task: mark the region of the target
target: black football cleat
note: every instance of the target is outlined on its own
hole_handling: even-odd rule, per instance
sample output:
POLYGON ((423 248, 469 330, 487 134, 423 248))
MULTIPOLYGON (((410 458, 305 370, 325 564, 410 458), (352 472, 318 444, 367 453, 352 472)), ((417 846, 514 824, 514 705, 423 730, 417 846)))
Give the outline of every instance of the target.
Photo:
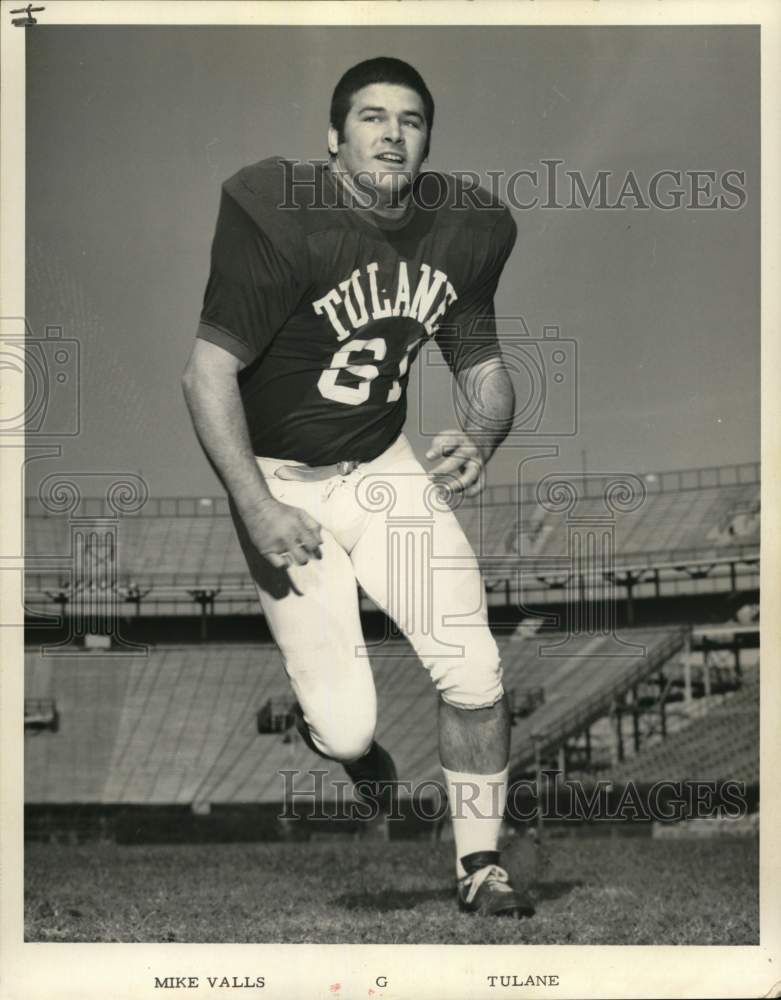
POLYGON ((388 814, 392 812, 397 792, 398 777, 395 765, 389 753, 374 740, 368 752, 360 759, 343 765, 348 775, 354 783, 353 793, 359 810, 357 837, 363 840, 390 841, 390 825, 388 814), (366 817, 366 806, 370 812, 366 817))
POLYGON ((354 794, 359 801, 371 805, 380 813, 387 814, 391 812, 397 789, 398 775, 392 756, 380 745, 375 740, 366 754, 358 760, 343 764, 345 771, 354 783, 354 794))
POLYGON ((505 916, 517 918, 530 917, 535 913, 534 906, 526 894, 510 885, 508 872, 499 865, 499 852, 483 851, 464 856, 461 861, 467 873, 465 877, 458 880, 457 889, 459 907, 462 911, 487 916, 505 916))
MULTIPOLYGON (((343 764, 344 769, 354 784, 354 794, 357 802, 364 807, 358 817, 359 825, 357 832, 358 837, 386 841, 390 839, 388 815, 392 810, 397 793, 398 776, 392 756, 374 740, 366 754, 354 761, 343 764)), ((323 754, 313 742, 300 705, 296 702, 293 709, 295 727, 309 749, 328 760, 332 759, 323 754)))

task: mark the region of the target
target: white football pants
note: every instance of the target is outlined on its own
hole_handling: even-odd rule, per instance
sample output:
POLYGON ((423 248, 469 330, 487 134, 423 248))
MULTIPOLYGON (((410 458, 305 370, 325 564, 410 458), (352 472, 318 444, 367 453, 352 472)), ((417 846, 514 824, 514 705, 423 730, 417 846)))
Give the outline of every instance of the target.
POLYGON ((443 699, 451 705, 467 709, 490 707, 503 697, 498 650, 488 627, 485 594, 477 561, 461 526, 402 436, 382 455, 345 476, 305 482, 278 478, 277 469, 301 463, 265 458, 256 459, 275 499, 305 510, 322 525, 322 559, 277 570, 254 550, 235 512, 234 521, 270 630, 283 656, 288 677, 316 747, 327 757, 348 762, 362 755, 371 744, 376 724, 376 693, 360 621, 356 582, 406 635, 443 699))

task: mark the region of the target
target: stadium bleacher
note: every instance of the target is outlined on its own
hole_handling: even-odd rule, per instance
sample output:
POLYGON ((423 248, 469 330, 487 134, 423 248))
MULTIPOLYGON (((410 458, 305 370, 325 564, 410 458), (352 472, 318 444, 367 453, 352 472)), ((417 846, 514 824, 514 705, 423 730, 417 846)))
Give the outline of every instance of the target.
MULTIPOLYGON (((230 517, 223 515, 208 517, 162 515, 158 517, 127 517, 122 520, 118 536, 117 562, 121 582, 132 580, 144 585, 148 580, 158 584, 190 585, 220 581, 227 577, 246 577, 246 568, 230 517)), ((69 550, 68 521, 61 517, 35 517, 28 519, 26 535, 26 556, 44 559, 50 555, 66 555, 69 550)), ((54 585, 60 577, 56 570, 47 573, 48 585, 54 585)), ((30 575, 37 573, 34 567, 30 575)))
MULTIPOLYGON (((45 802, 71 801, 129 803, 265 802, 281 800, 280 769, 308 771, 324 765, 295 734, 258 735, 256 714, 268 697, 290 697, 280 655, 273 645, 208 644, 152 648, 146 657, 108 657, 89 652, 60 664, 56 659, 29 651, 26 666, 28 696, 56 698, 61 714, 60 733, 30 739, 25 761, 28 801, 45 802)), ((604 712, 610 700, 675 653, 683 642, 682 630, 644 629, 631 632, 631 641, 646 652, 617 655, 609 637, 582 637, 569 643, 563 655, 539 656, 538 642, 555 653, 564 636, 553 634, 533 640, 510 637, 500 642, 507 688, 540 687, 545 693, 545 703, 513 727, 512 764, 525 764, 534 757, 534 736, 546 747, 551 735, 582 726, 584 717, 604 712)), ((378 738, 392 747, 401 779, 416 781, 441 778, 437 750, 436 695, 425 670, 404 640, 392 639, 370 651, 377 684, 379 708, 378 738)), ((329 782, 324 797, 336 794, 329 782)), ((338 767, 331 777, 342 780, 338 767)))
POLYGON ((110 766, 109 748, 113 746, 131 681, 126 659, 115 657, 69 657, 65 660, 28 654, 25 659, 25 696, 31 698, 50 698, 56 701, 61 720, 59 731, 55 734, 43 732, 27 736, 25 742, 25 800, 29 802, 69 801, 86 803, 103 801, 102 793, 110 766))
MULTIPOLYGON (((25 755, 26 803, 192 807, 279 804, 285 791, 279 771, 299 771, 296 788, 312 788, 311 771, 327 768, 294 731, 259 733, 258 712, 272 698, 289 707, 291 696, 278 650, 269 643, 177 643, 175 627, 164 644, 149 647, 147 655, 118 656, 73 647, 65 659, 30 648, 26 655, 26 704, 30 706, 25 755)), ((518 776, 576 750, 586 730, 609 742, 614 708, 641 688, 652 707, 664 687, 663 670, 673 676, 685 645, 689 665, 707 657, 716 665, 709 676, 716 697, 731 690, 739 668, 724 667, 726 682, 719 682, 717 655, 693 647, 687 629, 674 625, 613 630, 611 622, 589 620, 569 587, 566 560, 573 522, 543 506, 533 485, 522 490, 508 487, 489 490, 483 503, 460 506, 457 513, 476 548, 495 599, 513 604, 508 579, 522 565, 524 596, 537 579, 567 608, 554 633, 541 617, 525 619, 512 633, 497 633, 507 689, 518 710, 512 729, 511 769, 518 776)), ((724 560, 730 569, 711 585, 723 591, 722 603, 732 617, 756 599, 756 565, 759 555, 759 478, 757 465, 647 476, 647 494, 637 510, 611 514, 613 575, 647 566, 654 574, 657 597, 661 571, 681 574, 698 593, 700 569, 724 560)), ((105 521, 108 532, 116 531, 118 596, 130 602, 129 586, 136 587, 136 617, 155 614, 155 601, 193 613, 202 587, 202 615, 227 613, 231 595, 253 615, 258 606, 224 499, 182 499, 153 501, 139 513, 105 521)), ((702 720, 670 733, 665 741, 642 750, 610 772, 614 780, 694 776, 700 764, 711 777, 756 781, 757 684, 748 673, 745 684, 702 720)), ((392 750, 402 781, 440 781, 435 692, 422 665, 404 640, 394 637, 368 647, 378 691, 378 739, 392 750)), ((70 522, 29 500, 26 524, 26 598, 31 608, 75 614, 67 599, 92 582, 70 570, 70 522)), ((578 529, 604 526, 604 484, 595 484, 577 500, 578 529)), ((350 798, 341 768, 332 767, 317 796, 350 798)), ((84 502, 99 534, 103 507, 98 499, 84 502)), ((707 686, 700 675, 688 678, 687 697, 698 697, 707 686)), ((603 601, 613 583, 606 567, 595 587, 603 601)), ((679 673, 669 698, 683 699, 679 673)), ((721 655, 729 658, 730 637, 725 633, 721 655)))
POLYGON ((759 667, 744 672, 741 687, 733 693, 727 694, 702 717, 694 719, 685 727, 612 769, 606 776, 617 784, 631 779, 638 784, 651 783, 662 779, 676 781, 729 779, 755 786, 759 780, 759 667))
MULTIPOLYGON (((572 527, 582 531, 607 529, 611 533, 609 579, 617 594, 623 595, 627 570, 638 595, 732 590, 737 571, 749 585, 756 586, 756 563, 759 552, 759 474, 757 464, 660 474, 636 481, 637 510, 612 510, 605 523, 607 478, 596 476, 576 502, 577 524, 566 513, 545 508, 534 483, 522 489, 494 488, 476 502, 462 503, 456 511, 490 579, 497 588, 508 580, 516 590, 522 577, 536 599, 555 600, 568 579, 572 527)), ((139 513, 106 520, 107 530, 117 530, 116 573, 120 587, 135 586, 143 592, 147 613, 198 613, 191 589, 203 587, 221 591, 215 598, 223 606, 233 601, 233 610, 256 612, 253 590, 224 498, 151 500, 139 513)), ((25 550, 29 563, 25 577, 26 599, 30 608, 51 610, 57 593, 80 582, 69 577, 70 528, 67 516, 52 514, 40 500, 30 498, 27 504, 25 550)), ((100 519, 102 500, 84 500, 84 507, 100 519)), ((588 586, 598 586, 603 576, 601 568, 588 586)), ((624 506, 636 506, 632 497, 624 506)))
MULTIPOLYGON (((649 553, 668 554, 671 559, 680 558, 681 553, 697 553, 703 558, 709 555, 723 555, 730 547, 747 547, 759 543, 759 519, 755 516, 759 503, 759 484, 716 486, 647 495, 638 510, 615 514, 612 522, 615 527, 615 551, 621 561, 629 561, 636 555, 649 553)), ((567 517, 544 509, 534 497, 526 496, 518 503, 484 508, 464 508, 459 514, 466 530, 478 551, 486 555, 521 555, 531 557, 567 555, 567 517)), ((586 520, 605 515, 606 507, 601 499, 590 497, 577 502, 577 517, 586 520)))
POLYGON ((524 719, 516 720, 510 766, 517 768, 533 763, 536 752, 544 755, 609 712, 615 700, 667 664, 684 647, 686 632, 682 629, 656 628, 628 630, 623 637, 627 645, 625 653, 613 636, 536 636, 534 642, 525 637, 517 645, 512 638, 502 651, 503 660, 509 663, 505 682, 508 687, 541 687, 545 696, 544 703, 524 719))

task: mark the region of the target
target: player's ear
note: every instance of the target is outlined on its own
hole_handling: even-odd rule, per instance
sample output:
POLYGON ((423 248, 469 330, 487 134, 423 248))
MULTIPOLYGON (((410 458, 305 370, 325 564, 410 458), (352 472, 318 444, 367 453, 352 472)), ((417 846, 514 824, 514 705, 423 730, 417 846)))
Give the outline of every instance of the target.
POLYGON ((338 154, 339 139, 337 130, 333 126, 329 126, 328 133, 328 139, 327 137, 329 153, 334 156, 338 154))

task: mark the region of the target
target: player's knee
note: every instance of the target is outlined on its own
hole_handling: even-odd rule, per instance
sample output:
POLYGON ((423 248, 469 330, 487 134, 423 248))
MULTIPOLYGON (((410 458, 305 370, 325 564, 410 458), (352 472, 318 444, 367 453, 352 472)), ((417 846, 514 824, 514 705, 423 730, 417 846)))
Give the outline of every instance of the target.
POLYGON ((364 755, 371 746, 374 736, 374 727, 363 726, 349 731, 334 731, 322 734, 317 741, 324 755, 343 763, 348 763, 357 759, 364 755))
POLYGON ((334 653, 333 649, 323 652, 316 657, 286 658, 286 668, 296 695, 303 709, 313 749, 322 756, 342 762, 351 761, 363 755, 371 745, 377 721, 377 707, 373 679, 365 660, 360 670, 351 670, 347 664, 344 670, 330 675, 322 671, 321 664, 334 653))
POLYGON ((431 675, 437 689, 445 702, 458 708, 475 709, 491 707, 500 701, 504 693, 499 653, 493 637, 486 631, 479 640, 475 635, 467 642, 464 657, 442 657, 432 666, 431 675))
POLYGON ((347 699, 341 712, 335 710, 332 702, 327 713, 323 712, 320 717, 310 729, 312 739, 320 753, 327 757, 344 763, 357 759, 367 752, 372 743, 376 726, 376 710, 372 705, 364 704, 360 709, 355 699, 347 699))

